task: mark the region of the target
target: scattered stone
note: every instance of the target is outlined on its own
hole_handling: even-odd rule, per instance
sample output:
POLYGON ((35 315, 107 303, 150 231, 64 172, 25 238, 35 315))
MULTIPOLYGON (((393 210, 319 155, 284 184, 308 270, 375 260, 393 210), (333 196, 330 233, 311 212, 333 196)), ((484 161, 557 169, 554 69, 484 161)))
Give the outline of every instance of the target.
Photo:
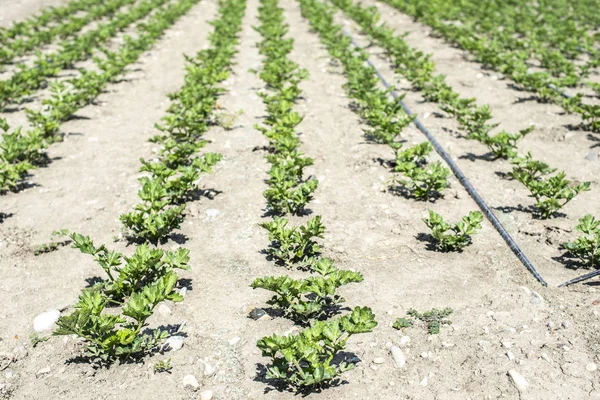
POLYGON ((489 334, 489 329, 486 325, 486 327, 483 327, 483 330, 484 334, 489 334))
POLYGON ((590 152, 586 155, 585 159, 589 161, 596 161, 598 157, 598 153, 596 152, 590 152))
POLYGON ((449 342, 443 341, 442 342, 442 346, 446 348, 450 348, 455 346, 454 344, 449 342))
POLYGON ((229 341, 229 345, 234 346, 238 344, 241 340, 241 338, 239 337, 235 337, 233 338, 229 341))
POLYGON ((394 346, 390 349, 390 351, 394 361, 397 368, 402 368, 405 366, 406 362, 406 358, 403 351, 398 347, 394 346))
POLYGON ((525 378, 515 370, 513 369, 508 371, 508 374, 519 391, 524 391, 528 388, 529 384, 525 378))
POLYGON ((188 388, 193 390, 197 390, 199 388, 199 384, 196 378, 192 375, 188 375, 184 376, 183 381, 184 388, 188 388))
POLYGON ((165 304, 161 304, 158 308, 158 313, 163 316, 167 316, 171 314, 171 309, 165 304))
POLYGON ((179 293, 182 297, 186 297, 185 296, 187 292, 187 287, 182 287, 179 292, 179 293))
POLYGON ((477 79, 481 79, 484 75, 481 73, 477 73, 476 76, 477 79))
POLYGON ((543 359, 550 364, 552 364, 552 362, 548 355, 546 353, 542 353, 541 356, 542 360, 543 359))
POLYGON ((426 352, 422 352, 420 356, 423 358, 428 358, 428 353, 426 352))
POLYGON ((201 392, 199 397, 200 399, 201 400, 211 400, 213 397, 213 392, 210 390, 206 390, 202 392, 201 392))
POLYGON ((501 342, 502 346, 506 349, 510 349, 512 345, 511 342, 501 342))
POLYGON ((513 327, 504 327, 503 331, 510 333, 516 333, 516 329, 513 327))
POLYGON ((181 349, 183 347, 184 343, 184 338, 185 337, 176 335, 177 336, 172 336, 168 338, 165 342, 163 346, 163 350, 170 351, 177 351, 181 349))
POLYGON ((220 211, 216 209, 208 209, 205 211, 207 218, 208 219, 212 219, 219 215, 220 213, 220 211))
POLYGON ((556 328, 555 324, 553 323, 555 322, 549 321, 547 324, 548 329, 551 331, 555 330, 556 328))
POLYGON ((255 308, 251 310, 249 314, 250 318, 257 320, 266 315, 266 311, 260 308, 255 308))
POLYGON ((376 371, 377 369, 378 371, 378 366, 374 364, 373 363, 370 367, 371 369, 376 371))
POLYGON ((383 364, 385 361, 386 360, 382 357, 378 357, 374 358, 372 362, 375 364, 383 364))
POLYGON ((514 361, 515 360, 515 356, 514 355, 511 351, 507 351, 506 356, 507 354, 507 356, 510 361, 514 361))
POLYGON ((428 384, 428 379, 426 376, 420 383, 421 386, 427 386, 428 384))
POLYGON ((590 363, 586 365, 586 370, 589 372, 593 372, 597 370, 597 365, 594 363, 590 363))
POLYGON ((216 367, 212 366, 209 364, 205 364, 204 373, 204 374, 206 377, 210 377, 214 375, 216 371, 216 367))
POLYGON ((533 294, 532 293, 530 289, 524 286, 521 286, 520 289, 525 293, 529 295, 533 294))
POLYGON ((55 326, 56 321, 60 318, 60 310, 53 309, 46 312, 42 313, 35 317, 33 322, 34 330, 39 333, 42 332, 53 330, 55 326))
POLYGON ((46 367, 41 369, 36 373, 36 378, 38 378, 44 375, 49 374, 51 370, 50 367, 46 367))
POLYGON ((410 344, 411 338, 408 336, 402 336, 399 343, 401 346, 405 346, 408 345, 409 342, 410 344))
POLYGON ((492 317, 494 315, 494 311, 488 310, 490 311, 487 311, 486 315, 489 317, 492 317))
POLYGON ((561 325, 563 329, 567 329, 571 327, 571 326, 570 322, 566 321, 562 321, 564 322, 561 322, 561 325))
POLYGON ((532 297, 530 301, 533 304, 543 305, 544 304, 544 300, 542 296, 538 293, 534 291, 532 293, 532 297))

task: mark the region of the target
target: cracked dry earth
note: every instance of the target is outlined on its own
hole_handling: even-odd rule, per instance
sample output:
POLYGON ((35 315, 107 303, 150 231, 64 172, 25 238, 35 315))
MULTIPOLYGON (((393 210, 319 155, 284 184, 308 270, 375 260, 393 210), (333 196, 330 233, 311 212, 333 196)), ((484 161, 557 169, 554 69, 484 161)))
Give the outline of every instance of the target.
MULTIPOLYGON (((342 384, 308 396, 317 399, 600 399, 598 315, 600 311, 600 293, 593 282, 560 290, 555 285, 576 275, 554 260, 559 242, 572 238, 575 221, 585 213, 600 211, 594 192, 587 192, 567 207, 569 216, 545 225, 525 212, 503 212, 496 207, 528 204, 531 200, 517 183, 500 179, 495 170, 508 171, 510 166, 459 157, 485 150, 450 133, 457 125, 395 75, 378 47, 370 48, 373 61, 387 78, 407 93, 406 101, 456 160, 551 285, 544 289, 529 275, 488 222, 463 253, 436 253, 416 238, 426 229, 421 219, 432 205, 383 192, 389 171, 376 160, 391 157, 385 146, 365 142, 363 127, 342 88, 346 80, 301 15, 296 1, 280 1, 295 45, 290 57, 309 72, 309 78, 301 83, 302 95, 296 109, 305 117, 298 128, 303 152, 315 160, 309 171, 320 183, 309 211, 322 217, 327 229, 323 243, 324 253, 341 268, 363 272, 365 282, 342 288, 347 307, 368 306, 375 312, 379 325, 373 332, 351 338, 347 350, 360 359, 357 368, 346 373, 342 384), (411 307, 418 310, 452 307, 451 325, 442 327, 440 335, 429 335, 420 325, 397 332, 391 325, 411 307), (390 354, 389 346, 399 346, 406 356, 406 366, 398 370, 390 354), (529 387, 518 390, 512 370, 525 378, 529 387)), ((50 147, 51 166, 34 171, 30 189, 0 196, 0 210, 10 215, 0 225, 0 399, 197 399, 202 390, 211 390, 215 399, 281 399, 297 397, 264 382, 263 369, 266 362, 255 345, 262 336, 299 329, 283 318, 252 320, 247 313, 254 307, 262 307, 270 295, 248 287, 255 277, 282 272, 260 252, 268 245, 267 233, 257 225, 264 220, 267 166, 262 149, 268 142, 254 127, 266 114, 259 95, 265 84, 250 70, 259 68, 263 59, 255 45, 262 39, 256 30, 258 0, 248 0, 233 75, 222 85, 227 91, 219 100, 219 106, 231 113, 244 110, 231 130, 215 126, 205 135, 210 141, 205 150, 223 154, 223 160, 202 181, 203 188, 216 194, 190 203, 180 233, 191 252, 192 269, 181 274, 190 283, 184 302, 163 307, 159 323, 177 325, 186 320, 184 348, 168 354, 174 367, 170 374, 154 374, 153 365, 166 356, 158 354, 139 362, 98 369, 73 359, 83 348, 73 337, 54 337, 33 347, 29 340, 34 317, 48 309, 66 310, 74 303, 86 280, 97 275, 91 259, 68 246, 36 258, 32 249, 48 240, 52 231, 66 227, 126 253, 130 250, 123 241, 111 242, 121 232, 118 217, 137 202, 139 157, 151 157, 154 145, 146 140, 157 133, 154 127, 168 105, 167 95, 183 84, 184 57, 205 47, 217 4, 214 0, 203 0, 178 22, 131 70, 125 81, 112 85, 97 105, 84 108, 77 114, 83 117, 65 123, 66 141, 50 147), (183 386, 185 375, 194 375, 200 383, 197 392, 183 386)), ((385 19, 415 47, 434 54, 433 61, 456 90, 490 105, 502 126, 510 130, 532 121, 539 127, 523 144, 572 176, 590 180, 597 191, 600 162, 585 159, 593 144, 582 134, 564 129, 570 119, 553 106, 532 101, 514 103, 520 94, 440 39, 428 36, 428 29, 384 5, 368 0, 365 4, 379 6, 385 19)), ((445 198, 435 204, 436 211, 456 219, 477 207, 455 178, 445 198)), ((42 7, 59 1, 24 0, 0 3, 1 25, 27 17, 42 7)), ((403 135, 410 144, 422 141, 422 134, 412 126, 403 135)), ((350 21, 339 15, 359 41, 367 41, 350 21)), ((22 119, 22 110, 1 117, 22 119)), ((174 249, 180 245, 171 240, 165 247, 174 249)))

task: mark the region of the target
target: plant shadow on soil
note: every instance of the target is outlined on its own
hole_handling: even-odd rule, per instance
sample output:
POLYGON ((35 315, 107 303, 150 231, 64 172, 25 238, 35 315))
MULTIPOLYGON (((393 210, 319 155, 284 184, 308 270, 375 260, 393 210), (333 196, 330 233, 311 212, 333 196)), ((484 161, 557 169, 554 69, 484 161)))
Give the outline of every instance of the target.
POLYGON ((475 154, 470 152, 469 152, 465 154, 460 156, 459 155, 459 159, 464 159, 468 160, 472 162, 479 161, 485 161, 492 162, 497 160, 498 158, 493 155, 494 154, 490 152, 480 155, 475 154))
POLYGON ((387 191, 392 194, 403 197, 407 199, 422 202, 434 203, 439 199, 445 198, 444 197, 443 193, 437 192, 431 193, 429 197, 423 198, 416 197, 412 191, 401 185, 389 185, 387 191))
MULTIPOLYGON (((445 250, 437 246, 438 243, 432 235, 428 233, 418 233, 415 237, 417 240, 426 244, 426 250, 443 253, 449 253, 453 252, 458 253, 462 253, 464 249, 449 250, 445 250)), ((471 243, 471 239, 469 239, 468 245, 472 244, 471 243)))
POLYGON ((13 216, 15 214, 11 213, 8 213, 0 212, 0 223, 2 223, 7 219, 13 216))
MULTIPOLYGON (((306 397, 312 394, 322 392, 323 390, 348 384, 349 381, 337 378, 328 383, 316 388, 301 388, 296 390, 289 384, 280 380, 271 379, 267 378, 268 365, 260 363, 256 363, 256 374, 254 381, 267 385, 263 392, 266 394, 273 391, 293 393, 302 397, 306 397)), ((338 365, 343 362, 356 365, 361 361, 355 353, 341 351, 335 356, 331 362, 332 365, 338 365)))
POLYGON ((598 137, 592 134, 588 134, 587 137, 587 139, 593 142, 596 142, 589 148, 593 148, 600 147, 600 137, 598 137))
POLYGON ((566 268, 572 270, 587 270, 591 269, 590 267, 577 258, 567 251, 562 254, 558 256, 551 257, 553 260, 561 264, 566 268))
MULTIPOLYGON (((315 320, 322 321, 326 321, 341 314, 344 311, 352 311, 351 307, 346 307, 339 304, 329 306, 325 309, 323 314, 315 320)), ((286 318, 284 311, 281 309, 273 307, 261 307, 261 309, 265 311, 267 315, 273 319, 278 318, 286 318)), ((296 325, 305 328, 309 327, 311 321, 308 319, 295 319, 289 318, 296 325)), ((316 297, 314 294, 307 296, 309 299, 313 299, 316 297)))
MULTIPOLYGON (((520 204, 517 206, 505 206, 491 207, 494 209, 508 214, 516 211, 530 214, 535 219, 540 220, 544 220, 537 209, 534 205, 524 206, 520 204)), ((557 212, 552 215, 552 218, 565 218, 567 215, 561 212, 557 212)))

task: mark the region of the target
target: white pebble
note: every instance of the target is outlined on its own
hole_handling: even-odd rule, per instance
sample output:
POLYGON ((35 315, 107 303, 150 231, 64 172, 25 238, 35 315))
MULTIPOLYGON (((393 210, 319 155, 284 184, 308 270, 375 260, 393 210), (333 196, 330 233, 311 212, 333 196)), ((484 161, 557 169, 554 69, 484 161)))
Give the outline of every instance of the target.
POLYGON ((50 373, 51 370, 50 367, 46 367, 41 369, 36 373, 36 378, 40 378, 39 377, 47 374, 50 373))
POLYGON ((597 370, 597 365, 594 363, 590 363, 586 365, 586 370, 590 372, 593 372, 597 370))
POLYGON ((507 354, 507 356, 510 361, 514 361, 515 360, 515 356, 514 355, 511 351, 507 351, 506 356, 507 354))
POLYGON ((158 308, 158 313, 163 316, 167 316, 171 314, 171 309, 165 304, 161 304, 158 308))
POLYGON ((198 389, 199 385, 199 384, 196 378, 192 375, 186 375, 185 377, 184 375, 183 382, 184 388, 190 388, 194 390, 198 389))
POLYGON ((422 352, 420 356, 423 358, 428 358, 428 353, 426 352, 422 352))
POLYGON ((411 338, 408 336, 402 336, 399 343, 402 346, 404 346, 411 342, 411 338))
POLYGON ((428 379, 426 376, 420 383, 421 386, 427 386, 428 384, 428 379))
POLYGON ((210 390, 206 390, 202 392, 201 392, 199 397, 200 399, 201 400, 211 400, 213 397, 213 392, 210 390))
POLYGON ((60 310, 53 309, 46 312, 42 313, 35 317, 33 322, 34 330, 39 333, 39 332, 43 332, 51 330, 55 327, 55 322, 59 319, 60 315, 60 310))
POLYGON ((181 349, 183 347, 184 343, 184 337, 182 336, 170 336, 165 342, 163 346, 163 349, 167 351, 177 351, 181 349))
POLYGON ((402 368, 405 366, 406 362, 406 358, 403 352, 399 347, 393 346, 390 350, 391 353, 397 368, 402 368))
POLYGON ((216 209, 207 209, 205 212, 208 219, 210 219, 214 218, 220 214, 220 211, 216 209))
POLYGON ((206 364, 204 370, 204 375, 207 377, 209 377, 215 374, 216 370, 216 367, 206 364))
POLYGON ((239 337, 235 337, 233 338, 229 341, 229 345, 234 346, 238 344, 241 340, 241 338, 239 337))
POLYGON ((385 361, 386 360, 382 357, 376 357, 378 358, 374 358, 372 362, 375 364, 383 364, 385 361))
POLYGON ((515 370, 513 369, 508 371, 508 373, 513 382, 519 391, 524 391, 528 388, 529 384, 525 378, 519 373, 515 370))

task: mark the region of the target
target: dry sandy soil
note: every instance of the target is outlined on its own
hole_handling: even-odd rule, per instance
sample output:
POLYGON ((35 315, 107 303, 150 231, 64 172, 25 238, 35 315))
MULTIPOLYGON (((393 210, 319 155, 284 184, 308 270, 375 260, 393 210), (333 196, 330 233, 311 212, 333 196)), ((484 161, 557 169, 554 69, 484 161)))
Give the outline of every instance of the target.
MULTIPOLYGON (((556 285, 582 272, 567 269, 558 260, 560 242, 573 239, 576 220, 588 212, 599 216, 597 143, 584 132, 567 127, 576 122, 556 106, 537 103, 492 72, 483 70, 461 51, 428 34, 430 30, 390 8, 371 0, 399 33, 408 32, 407 41, 415 47, 432 54, 438 70, 460 94, 490 104, 500 129, 517 130, 534 123, 537 129, 519 146, 580 180, 592 180, 592 191, 583 194, 565 208, 566 216, 547 221, 534 220, 528 207, 533 202, 520 184, 499 177, 511 169, 507 162, 482 160, 485 148, 459 136, 456 122, 410 89, 408 82, 395 75, 381 49, 370 47, 373 61, 400 90, 407 91, 406 101, 453 157, 549 283, 548 289, 539 285, 522 266, 488 222, 463 253, 430 252, 418 237, 426 228, 421 220, 430 207, 454 220, 477 207, 455 178, 445 197, 434 204, 418 202, 382 191, 390 172, 377 160, 391 158, 387 147, 366 142, 358 116, 351 111, 342 85, 346 82, 293 1, 281 1, 295 45, 290 57, 307 69, 311 77, 301 84, 303 94, 297 108, 305 117, 299 128, 303 151, 316 160, 310 170, 321 182, 309 210, 322 217, 328 230, 323 241, 324 255, 333 259, 339 267, 363 272, 366 281, 342 289, 348 307, 367 306, 375 311, 380 325, 371 333, 352 338, 347 349, 362 360, 340 385, 309 396, 318 399, 600 399, 598 325, 600 295, 594 282, 557 290, 556 285), (440 335, 429 336, 421 326, 398 332, 391 325, 410 308, 424 309, 453 307, 452 325, 443 328, 440 335), (408 358, 405 368, 397 370, 387 348, 400 345, 408 358), (520 393, 507 374, 516 369, 530 384, 520 393)), ((68 310, 87 280, 98 275, 90 258, 67 246, 37 257, 32 254, 35 246, 48 241, 52 230, 67 228, 87 235, 124 253, 131 251, 122 240, 112 243, 121 226, 117 217, 137 203, 139 157, 151 157, 153 145, 147 142, 168 104, 167 94, 181 86, 185 71, 183 53, 192 54, 207 45, 208 23, 218 9, 215 0, 204 0, 171 28, 163 39, 133 67, 126 80, 110 87, 98 104, 79 111, 78 118, 63 125, 67 140, 49 148, 52 164, 33 173, 30 189, 0 197, 0 209, 6 216, 0 226, 0 397, 15 399, 196 399, 202 390, 212 390, 215 399, 292 399, 295 394, 281 391, 263 381, 263 359, 255 344, 263 336, 297 329, 283 317, 256 321, 247 317, 251 308, 264 306, 269 294, 248 287, 255 277, 282 273, 260 253, 268 244, 267 234, 256 224, 264 220, 264 181, 268 167, 260 148, 268 142, 254 127, 265 113, 258 93, 264 85, 250 70, 262 65, 255 45, 261 38, 255 30, 258 0, 249 0, 233 75, 223 86, 229 91, 218 102, 227 112, 244 111, 233 129, 214 128, 206 135, 211 142, 206 149, 225 156, 213 173, 203 178, 202 186, 218 194, 188 204, 188 214, 180 232, 192 257, 192 270, 181 275, 190 285, 184 302, 165 307, 152 324, 179 324, 185 320, 186 341, 182 350, 100 370, 76 359, 82 344, 72 337, 53 337, 33 348, 29 340, 34 316, 48 309, 68 310), (154 362, 172 357, 173 373, 153 374, 154 362), (197 392, 184 388, 183 376, 194 375, 201 384, 197 392)), ((25 18, 50 1, 0 2, 1 24, 25 18)), ((424 141, 420 132, 411 126, 403 136, 410 144, 424 141)), ((338 16, 363 45, 367 43, 349 19, 338 16)), ((19 121, 21 110, 3 116, 19 121)), ((181 245, 171 240, 165 247, 175 248, 181 245)))

